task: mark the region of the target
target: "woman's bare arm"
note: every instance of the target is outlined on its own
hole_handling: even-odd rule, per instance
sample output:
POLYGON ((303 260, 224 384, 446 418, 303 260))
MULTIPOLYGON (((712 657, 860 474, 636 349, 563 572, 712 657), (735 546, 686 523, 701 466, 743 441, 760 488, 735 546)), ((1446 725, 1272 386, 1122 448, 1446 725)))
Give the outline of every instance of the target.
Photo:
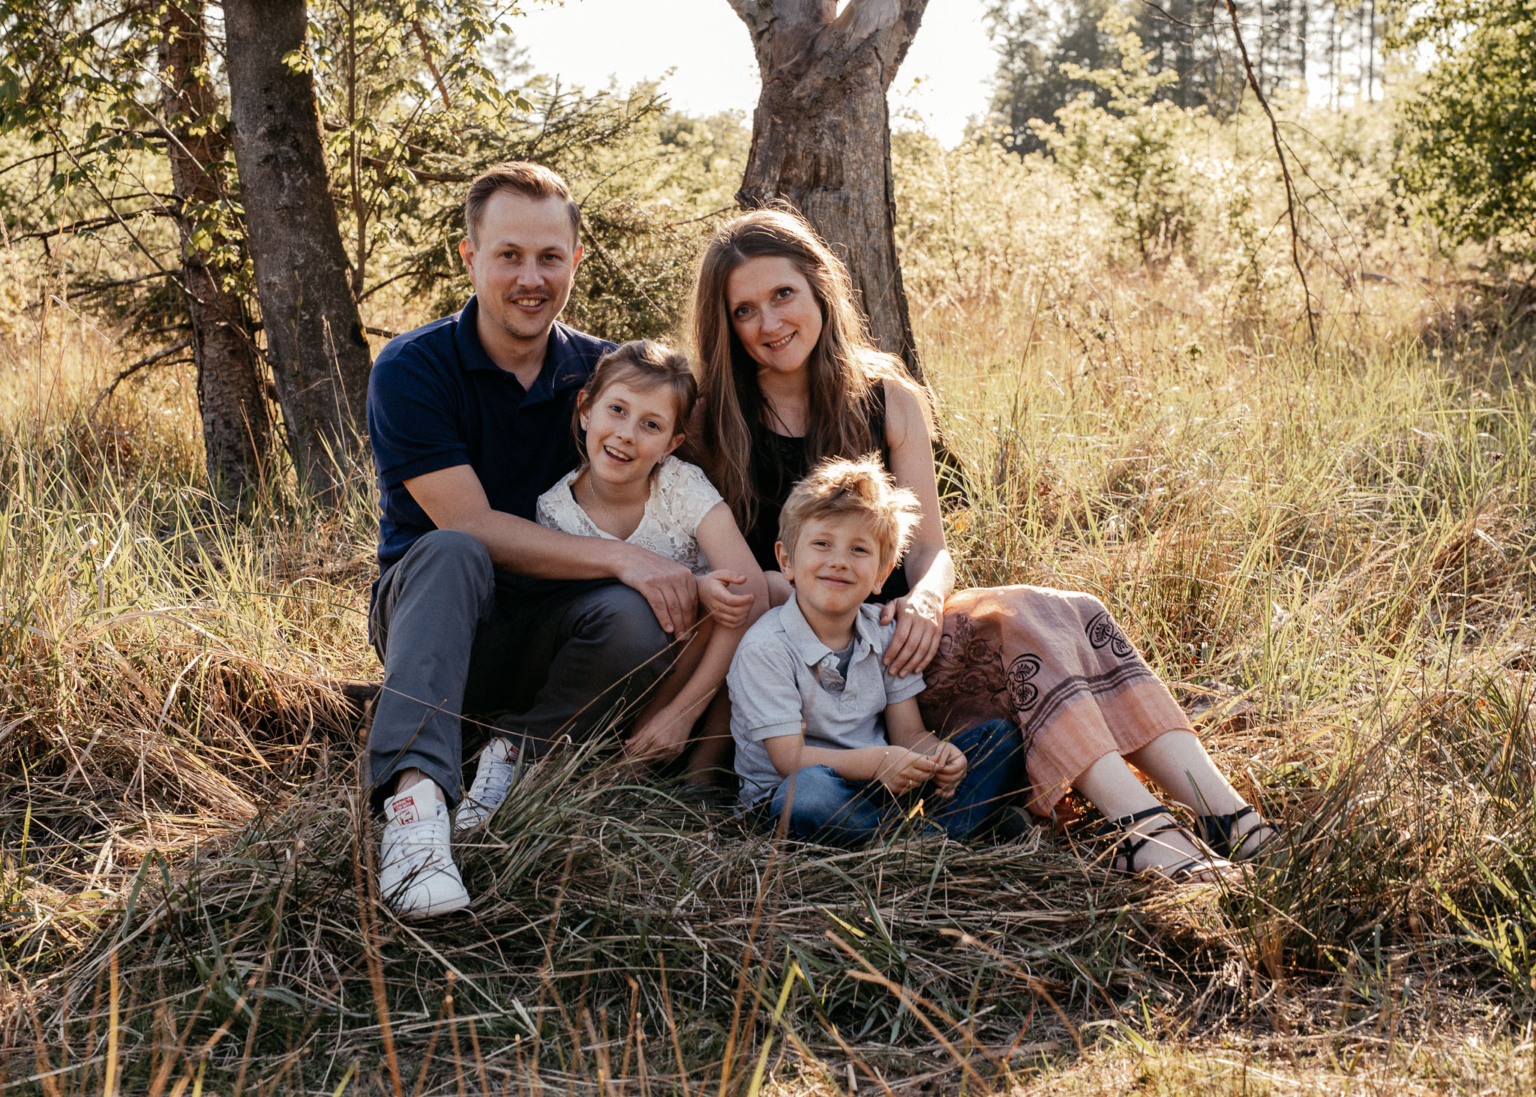
POLYGON ((929 415, 925 396, 904 384, 887 384, 886 440, 890 453, 890 471, 898 484, 914 492, 920 505, 921 519, 904 561, 911 588, 910 593, 887 604, 881 622, 895 621, 898 628, 882 660, 895 673, 903 676, 924 669, 936 654, 942 633, 943 604, 955 587, 954 565, 944 540, 929 415))

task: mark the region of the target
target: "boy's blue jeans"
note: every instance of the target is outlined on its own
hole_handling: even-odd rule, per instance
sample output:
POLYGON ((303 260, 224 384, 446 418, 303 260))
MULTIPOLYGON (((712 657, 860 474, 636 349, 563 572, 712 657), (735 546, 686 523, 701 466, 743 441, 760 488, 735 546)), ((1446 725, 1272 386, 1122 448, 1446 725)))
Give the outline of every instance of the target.
POLYGON ((928 785, 898 798, 892 795, 880 781, 846 781, 827 765, 804 767, 778 785, 768 802, 768 815, 776 827, 793 793, 788 830, 789 837, 842 846, 862 846, 901 823, 918 797, 925 799, 922 818, 930 831, 934 826, 959 839, 977 832, 1001 806, 1004 797, 1020 788, 1026 758, 1020 729, 1008 721, 994 720, 956 734, 951 740, 966 756, 969 766, 954 795, 948 802, 923 793, 928 785))

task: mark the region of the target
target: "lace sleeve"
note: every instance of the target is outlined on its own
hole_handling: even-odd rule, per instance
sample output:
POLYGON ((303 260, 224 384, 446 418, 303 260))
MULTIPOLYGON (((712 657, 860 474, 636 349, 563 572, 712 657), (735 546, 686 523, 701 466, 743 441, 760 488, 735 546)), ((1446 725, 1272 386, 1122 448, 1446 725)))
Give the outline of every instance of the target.
POLYGON ((668 508, 675 522, 692 538, 696 538, 698 528, 711 509, 722 501, 722 497, 698 466, 670 457, 663 469, 663 486, 668 508))

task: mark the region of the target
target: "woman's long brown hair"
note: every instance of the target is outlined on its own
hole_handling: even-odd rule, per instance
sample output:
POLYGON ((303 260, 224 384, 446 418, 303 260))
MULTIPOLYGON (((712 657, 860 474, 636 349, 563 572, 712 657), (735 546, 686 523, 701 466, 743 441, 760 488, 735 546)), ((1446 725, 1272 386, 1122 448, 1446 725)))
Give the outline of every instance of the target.
POLYGON ((822 333, 808 360, 809 416, 806 436, 808 468, 829 456, 851 457, 884 448, 885 440, 870 438, 869 419, 875 388, 886 380, 911 387, 912 383, 898 361, 874 347, 854 302, 848 271, 805 220, 790 212, 765 208, 736 217, 717 231, 699 261, 692 314, 695 360, 699 374, 699 406, 702 412, 694 446, 744 532, 754 524, 759 503, 751 470, 753 426, 766 426, 766 408, 757 379, 758 366, 736 336, 726 300, 729 275, 752 258, 777 257, 789 260, 807 281, 822 312, 822 333))

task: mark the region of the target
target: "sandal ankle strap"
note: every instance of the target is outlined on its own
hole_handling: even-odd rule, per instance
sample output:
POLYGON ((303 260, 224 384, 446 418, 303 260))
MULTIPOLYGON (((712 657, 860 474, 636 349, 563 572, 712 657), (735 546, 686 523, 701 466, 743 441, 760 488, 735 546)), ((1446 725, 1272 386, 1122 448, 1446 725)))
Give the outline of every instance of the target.
MULTIPOLYGON (((1230 858, 1237 848, 1259 827, 1255 827, 1240 835, 1236 833, 1238 823, 1249 816, 1258 814, 1254 806, 1246 805, 1232 813, 1203 815, 1195 817, 1200 836, 1213 851, 1223 858, 1230 858)), ((1271 825, 1261 820, 1260 826, 1271 825)))
POLYGON ((1123 830, 1145 819, 1158 815, 1167 815, 1172 816, 1172 811, 1164 805, 1158 805, 1141 811, 1120 816, 1107 818, 1100 830, 1106 834, 1113 830, 1123 830))

